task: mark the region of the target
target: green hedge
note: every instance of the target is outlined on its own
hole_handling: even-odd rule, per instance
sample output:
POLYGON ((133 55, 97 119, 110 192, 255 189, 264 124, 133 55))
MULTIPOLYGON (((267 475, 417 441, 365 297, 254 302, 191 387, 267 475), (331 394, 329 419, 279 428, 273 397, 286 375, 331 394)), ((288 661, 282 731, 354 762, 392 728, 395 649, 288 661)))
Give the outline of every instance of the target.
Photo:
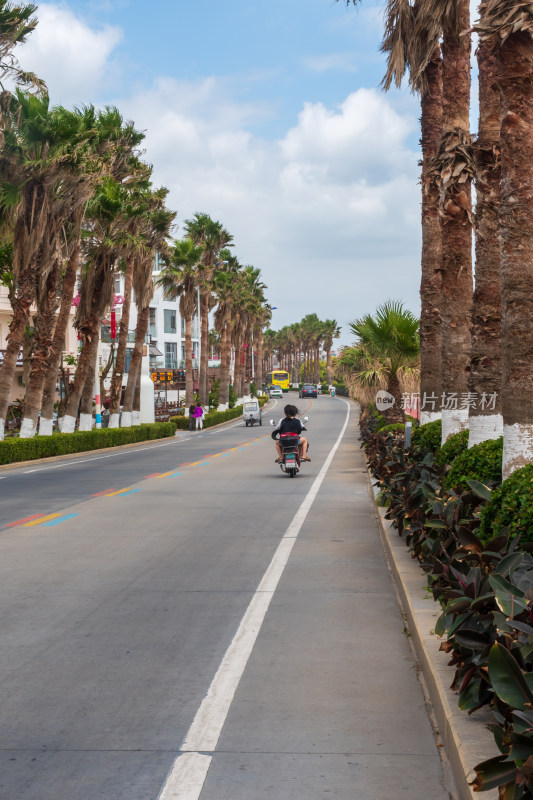
POLYGON ((434 453, 441 447, 442 431, 442 425, 441 420, 436 420, 422 425, 413 431, 412 440, 413 445, 432 452, 434 453))
POLYGON ((381 434, 391 432, 405 432, 405 425, 402 423, 393 423, 391 424, 385 425, 379 428, 379 431, 381 434))
POLYGON ((465 430, 451 435, 444 444, 435 452, 435 463, 439 465, 452 464, 457 457, 468 449, 469 430, 465 430))
POLYGON ((144 424, 130 428, 102 429, 64 434, 56 433, 50 436, 36 436, 32 438, 11 438, 0 441, 0 464, 6 464, 66 454, 76 453, 173 436, 176 428, 175 424, 171 422, 144 424))
MULTIPOLYGON (((239 405, 234 408, 219 412, 211 412, 203 416, 203 424, 205 428, 211 427, 220 423, 237 418, 243 414, 242 405, 239 405)), ((185 430, 189 430, 189 418, 177 417, 174 416, 170 418, 170 422, 174 424, 177 429, 185 430)))
POLYGON ((520 536, 522 542, 533 542, 533 463, 513 472, 502 484, 501 487, 493 492, 489 502, 482 512, 479 537, 483 543, 487 543, 497 536, 509 532, 510 540, 520 536))
POLYGON ((444 486, 448 489, 456 488, 469 489, 467 480, 475 480, 483 484, 494 483, 501 483, 503 448, 503 436, 498 439, 486 440, 458 455, 455 459, 451 468, 444 478, 444 486))

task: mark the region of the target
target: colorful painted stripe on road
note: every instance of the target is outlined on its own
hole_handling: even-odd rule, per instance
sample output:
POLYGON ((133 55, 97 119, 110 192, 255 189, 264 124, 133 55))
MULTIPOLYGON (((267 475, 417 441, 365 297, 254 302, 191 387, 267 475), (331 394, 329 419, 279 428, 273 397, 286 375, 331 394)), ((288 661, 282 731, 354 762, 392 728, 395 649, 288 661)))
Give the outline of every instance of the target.
POLYGON ((23 526, 26 527, 31 527, 40 524, 61 516, 60 512, 48 515, 42 516, 30 522, 25 523, 23 526))
POLYGON ((8 524, 3 527, 8 528, 19 526, 42 517, 45 516, 42 514, 37 514, 19 520, 8 524))
POLYGON ((69 519, 79 516, 79 514, 77 513, 72 513, 62 516, 61 516, 48 522, 44 523, 43 522, 44 526, 53 526, 61 523, 69 519))
POLYGON ((109 497, 119 496, 123 496, 127 494, 132 494, 130 493, 135 492, 142 491, 139 489, 131 489, 131 487, 129 487, 116 491, 108 493, 105 493, 104 496, 109 497))

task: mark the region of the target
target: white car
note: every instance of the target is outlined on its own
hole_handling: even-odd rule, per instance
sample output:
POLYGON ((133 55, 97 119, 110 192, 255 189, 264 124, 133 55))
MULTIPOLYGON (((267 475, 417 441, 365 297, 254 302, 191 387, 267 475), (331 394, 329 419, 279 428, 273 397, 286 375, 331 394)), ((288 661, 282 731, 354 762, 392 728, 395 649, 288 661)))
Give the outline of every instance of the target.
POLYGON ((283 397, 283 393, 281 388, 277 386, 271 386, 269 389, 269 397, 272 398, 281 398, 283 397))

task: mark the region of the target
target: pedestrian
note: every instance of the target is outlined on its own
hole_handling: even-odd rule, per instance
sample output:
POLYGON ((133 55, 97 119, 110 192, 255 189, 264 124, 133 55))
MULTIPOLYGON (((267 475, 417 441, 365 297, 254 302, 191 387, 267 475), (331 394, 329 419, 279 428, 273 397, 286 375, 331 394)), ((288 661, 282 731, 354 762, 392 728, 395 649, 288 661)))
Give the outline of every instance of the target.
POLYGON ((189 410, 189 431, 193 431, 195 422, 193 421, 195 420, 194 413, 196 409, 196 405, 194 402, 190 405, 189 410))
POLYGON ((203 429, 203 416, 204 412, 202 407, 200 403, 198 403, 194 411, 194 417, 196 421, 196 430, 203 429))

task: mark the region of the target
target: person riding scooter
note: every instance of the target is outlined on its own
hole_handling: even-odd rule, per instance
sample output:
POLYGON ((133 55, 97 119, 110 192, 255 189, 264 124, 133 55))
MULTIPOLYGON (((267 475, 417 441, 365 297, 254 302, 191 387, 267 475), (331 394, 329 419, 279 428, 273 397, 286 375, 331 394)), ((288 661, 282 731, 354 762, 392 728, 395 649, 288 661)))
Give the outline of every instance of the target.
POLYGON ((279 421, 272 433, 271 437, 275 440, 277 453, 278 456, 274 463, 279 463, 283 461, 283 457, 281 445, 277 440, 278 435, 281 436, 289 434, 299 435, 298 444, 301 461, 312 461, 307 456, 308 443, 306 438, 301 436, 301 432, 306 429, 297 417, 298 409, 293 405, 286 405, 284 409, 285 417, 279 421))

